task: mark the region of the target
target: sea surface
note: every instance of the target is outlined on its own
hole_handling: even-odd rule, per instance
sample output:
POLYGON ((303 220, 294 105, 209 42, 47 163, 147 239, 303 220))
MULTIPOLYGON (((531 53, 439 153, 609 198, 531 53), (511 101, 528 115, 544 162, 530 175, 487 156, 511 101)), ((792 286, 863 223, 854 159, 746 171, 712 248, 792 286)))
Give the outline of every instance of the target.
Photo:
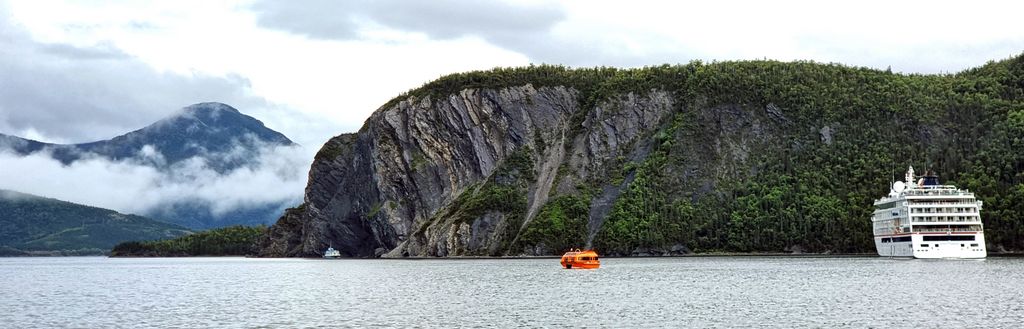
POLYGON ((66 257, 62 258, 0 258, 0 328, 201 328, 354 327, 358 328, 565 327, 921 327, 987 327, 1020 328, 1024 322, 1024 258, 990 258, 983 260, 922 260, 878 258, 744 257, 604 258, 597 270, 564 270, 553 259, 330 260, 308 259, 66 257))

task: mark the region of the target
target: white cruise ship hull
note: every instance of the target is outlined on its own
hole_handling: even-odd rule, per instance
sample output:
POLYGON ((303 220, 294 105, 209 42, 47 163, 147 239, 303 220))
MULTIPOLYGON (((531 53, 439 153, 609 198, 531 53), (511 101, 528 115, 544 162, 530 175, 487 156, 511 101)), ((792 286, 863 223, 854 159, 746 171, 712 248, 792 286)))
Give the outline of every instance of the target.
POLYGON ((987 254, 985 247, 984 231, 981 215, 984 202, 966 189, 960 189, 953 185, 940 185, 937 174, 929 170, 922 176, 915 176, 913 168, 909 167, 904 181, 893 181, 888 195, 875 201, 871 219, 877 252, 880 256, 897 257, 932 258, 938 259, 945 258, 961 259, 970 258, 985 258, 987 254))
POLYGON ((962 259, 968 259, 987 258, 987 253, 985 246, 984 235, 980 233, 967 235, 963 234, 907 234, 887 236, 875 236, 875 242, 877 251, 880 256, 889 257, 910 257, 924 259, 941 259, 945 258, 962 259))

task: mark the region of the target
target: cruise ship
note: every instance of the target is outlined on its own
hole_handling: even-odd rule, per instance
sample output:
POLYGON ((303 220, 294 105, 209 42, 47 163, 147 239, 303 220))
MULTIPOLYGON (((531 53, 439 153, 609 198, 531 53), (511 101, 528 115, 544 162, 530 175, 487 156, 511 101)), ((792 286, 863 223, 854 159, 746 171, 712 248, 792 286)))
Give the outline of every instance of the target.
POLYGON ((892 185, 889 195, 873 202, 875 209, 872 219, 876 249, 880 256, 925 258, 985 258, 987 255, 980 213, 983 203, 975 198, 974 194, 966 190, 961 190, 951 185, 940 185, 937 174, 929 170, 922 177, 915 177, 913 167, 906 172, 905 182, 895 181, 892 185))

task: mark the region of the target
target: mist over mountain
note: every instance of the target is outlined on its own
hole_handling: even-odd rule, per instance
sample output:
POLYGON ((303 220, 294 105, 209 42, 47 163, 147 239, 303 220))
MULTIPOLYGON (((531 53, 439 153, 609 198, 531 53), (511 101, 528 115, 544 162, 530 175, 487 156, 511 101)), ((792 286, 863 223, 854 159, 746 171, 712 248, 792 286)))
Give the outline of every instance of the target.
POLYGON ((184 108, 176 114, 145 127, 111 139, 79 144, 52 144, 0 134, 0 147, 6 146, 19 154, 24 155, 48 150, 54 158, 67 165, 88 156, 101 156, 115 161, 130 159, 164 168, 198 156, 204 158, 208 165, 221 173, 248 164, 245 152, 269 146, 290 146, 295 144, 282 134, 266 127, 258 120, 243 114, 228 105, 220 103, 199 103, 184 108))
POLYGON ((300 147, 282 134, 266 127, 262 122, 222 103, 201 103, 186 107, 168 117, 143 128, 106 140, 77 144, 54 144, 0 134, 0 161, 7 170, 0 174, 0 187, 128 212, 144 214, 161 220, 197 229, 201 229, 239 224, 253 225, 270 223, 285 207, 299 202, 307 161, 300 147))

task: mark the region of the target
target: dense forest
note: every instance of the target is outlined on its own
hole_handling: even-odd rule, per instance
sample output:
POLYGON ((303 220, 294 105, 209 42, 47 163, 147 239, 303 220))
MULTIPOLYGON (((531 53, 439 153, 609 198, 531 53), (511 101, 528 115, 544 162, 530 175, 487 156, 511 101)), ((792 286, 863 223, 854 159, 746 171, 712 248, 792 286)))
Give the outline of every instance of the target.
POLYGON ((266 233, 266 226, 249 227, 245 226, 231 226, 196 233, 171 239, 148 241, 134 241, 124 242, 114 246, 110 253, 112 257, 124 256, 145 257, 215 256, 241 256, 254 254, 254 244, 257 238, 266 233))
MULTIPOLYGON (((645 250, 667 250, 680 247, 696 252, 775 252, 792 251, 857 253, 874 252, 870 222, 873 200, 887 194, 890 179, 902 176, 908 165, 938 171, 943 182, 973 191, 986 203, 982 215, 990 252, 1024 250, 1024 122, 1024 55, 953 74, 902 74, 866 68, 808 62, 745 61, 667 65, 635 69, 595 68, 574 69, 547 65, 452 74, 395 98, 385 108, 410 97, 442 98, 467 88, 499 88, 522 85, 570 87, 580 92, 579 117, 596 106, 632 94, 666 90, 676 99, 674 113, 645 139, 650 151, 640 159, 619 158, 603 165, 607 169, 578 184, 573 193, 553 195, 506 253, 512 254, 540 243, 555 251, 588 244, 605 253, 626 255, 645 250), (717 111, 760 115, 771 127, 748 127, 751 131, 725 134, 706 124, 708 113, 717 111), (590 204, 603 187, 625 183, 626 187, 592 238, 588 236, 590 204), (719 153, 726 142, 746 147, 737 161, 719 153), (714 176, 710 187, 707 181, 687 178, 694 175, 714 176)), ((488 182, 474 194, 458 199, 474 214, 500 210, 522 216, 525 187, 515 185, 501 186, 488 182)), ((577 123, 576 135, 586 128, 577 123)), ((466 214, 456 209, 447 214, 466 214)), ((569 176, 574 168, 563 168, 569 176)))
POLYGON ((0 190, 0 255, 102 255, 119 242, 136 239, 155 239, 172 238, 191 233, 187 228, 136 215, 122 214, 111 210, 83 205, 6 190, 0 190))

